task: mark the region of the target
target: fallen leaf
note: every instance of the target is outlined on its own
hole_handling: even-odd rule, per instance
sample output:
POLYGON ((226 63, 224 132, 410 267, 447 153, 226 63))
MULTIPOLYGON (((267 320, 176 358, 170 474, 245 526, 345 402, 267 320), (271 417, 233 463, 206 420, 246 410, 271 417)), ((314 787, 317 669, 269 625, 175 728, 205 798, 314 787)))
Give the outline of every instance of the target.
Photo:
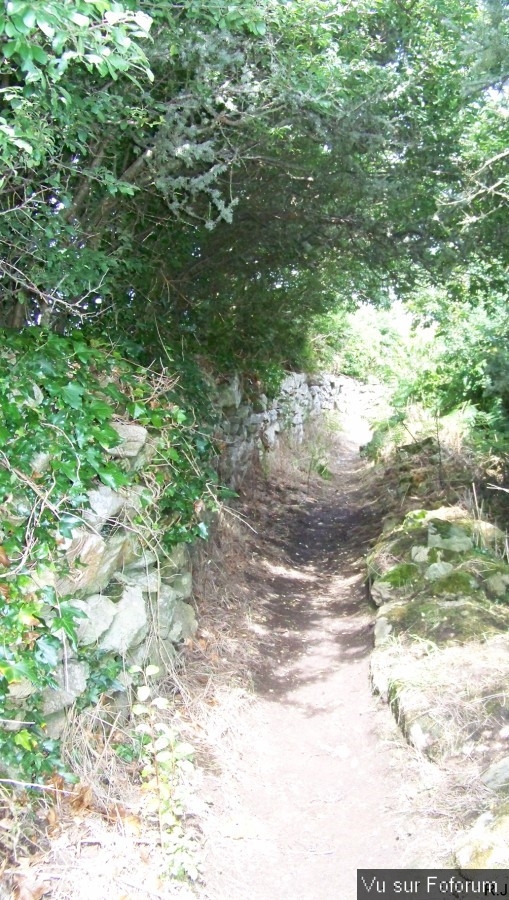
POLYGON ((14 893, 15 900, 39 900, 51 891, 51 887, 48 883, 40 882, 36 882, 22 875, 14 875, 15 886, 14 893))
POLYGON ((49 783, 54 787, 57 793, 63 791, 66 785, 64 778, 60 775, 53 773, 49 779, 49 783))
POLYGON ((11 564, 9 557, 8 557, 4 548, 1 544, 0 547, 0 564, 5 567, 9 567, 11 564))
POLYGON ((77 785, 73 792, 73 796, 71 800, 71 806, 74 813, 79 814, 93 807, 93 794, 91 788, 86 785, 77 785))
POLYGON ((124 819, 128 815, 126 809, 122 805, 115 803, 110 806, 106 811, 104 815, 107 820, 111 822, 115 822, 119 819, 124 819))
POLYGON ((56 829, 59 823, 59 817, 56 808, 52 807, 47 810, 46 818, 48 825, 48 829, 50 833, 56 829))
POLYGON ((150 850, 146 847, 142 846, 140 849, 140 857, 143 863, 147 864, 150 863, 151 859, 151 855, 150 850))
POLYGON ((142 828, 141 819, 136 815, 132 814, 126 816, 123 821, 124 826, 127 833, 133 836, 137 837, 141 834, 142 828))

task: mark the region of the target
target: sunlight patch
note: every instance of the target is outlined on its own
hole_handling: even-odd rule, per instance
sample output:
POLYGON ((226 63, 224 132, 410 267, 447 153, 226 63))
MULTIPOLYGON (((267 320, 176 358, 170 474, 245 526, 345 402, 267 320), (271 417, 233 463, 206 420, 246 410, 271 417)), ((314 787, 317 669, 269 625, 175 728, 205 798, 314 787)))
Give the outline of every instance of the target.
POLYGON ((315 581, 314 576, 308 574, 301 569, 297 569, 280 565, 275 565, 267 560, 260 561, 260 565, 264 568, 271 574, 275 576, 281 576, 294 579, 294 580, 307 581, 315 581))

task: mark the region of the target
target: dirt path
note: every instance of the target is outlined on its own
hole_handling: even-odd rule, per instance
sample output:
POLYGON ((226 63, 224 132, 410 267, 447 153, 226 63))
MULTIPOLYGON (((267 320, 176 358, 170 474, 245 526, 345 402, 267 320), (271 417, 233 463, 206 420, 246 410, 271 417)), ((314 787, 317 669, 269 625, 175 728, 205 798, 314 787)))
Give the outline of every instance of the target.
POLYGON ((359 412, 359 397, 349 398, 347 432, 337 438, 330 452, 331 480, 291 478, 268 481, 257 503, 256 534, 250 538, 251 563, 246 576, 251 582, 251 621, 247 639, 256 645, 253 679, 254 699, 239 712, 227 772, 206 777, 205 793, 209 811, 204 822, 206 845, 204 869, 206 888, 201 896, 215 900, 355 900, 357 868, 428 866, 443 864, 447 847, 431 815, 435 772, 401 742, 388 712, 370 693, 368 668, 372 641, 373 614, 367 600, 361 557, 380 530, 383 503, 370 494, 366 467, 357 451, 367 436, 367 426, 359 412))

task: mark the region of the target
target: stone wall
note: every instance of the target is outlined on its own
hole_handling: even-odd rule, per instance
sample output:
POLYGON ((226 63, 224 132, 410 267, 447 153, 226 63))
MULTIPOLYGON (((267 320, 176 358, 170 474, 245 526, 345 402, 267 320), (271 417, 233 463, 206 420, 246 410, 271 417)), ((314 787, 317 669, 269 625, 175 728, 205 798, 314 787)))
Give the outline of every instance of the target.
POLYGON ((412 510, 399 525, 391 521, 367 559, 371 598, 378 609, 374 631, 375 647, 369 664, 373 689, 387 702, 401 730, 418 753, 432 760, 446 797, 454 796, 457 810, 468 811, 469 829, 452 840, 450 866, 465 870, 509 867, 509 718, 507 696, 509 665, 509 566, 506 555, 507 535, 493 524, 457 505, 432 509, 412 510))
POLYGON ((277 397, 271 401, 263 393, 252 399, 246 397, 240 377, 235 374, 229 381, 217 386, 216 406, 219 414, 218 437, 223 447, 220 468, 222 479, 236 487, 240 485, 251 465, 264 452, 275 448, 280 434, 287 433, 297 444, 303 440, 306 421, 324 412, 337 409, 346 378, 329 374, 310 375, 299 373, 291 373, 284 379, 277 397))
MULTIPOLYGON (((45 578, 33 584, 33 588, 54 587, 57 597, 70 598, 77 613, 78 646, 74 648, 62 632, 62 646, 54 672, 58 687, 43 691, 43 708, 50 735, 58 737, 65 725, 67 710, 87 691, 92 668, 108 658, 124 660, 120 681, 128 687, 128 666, 157 665, 163 675, 175 658, 178 645, 195 633, 197 626, 192 600, 192 557, 186 544, 179 545, 170 552, 162 552, 139 524, 140 513, 144 510, 148 516, 157 499, 146 486, 134 485, 116 491, 99 482, 88 493, 88 503, 81 512, 81 524, 72 531, 72 536, 61 541, 61 559, 55 567, 48 567, 45 578)), ((263 393, 253 399, 246 399, 239 375, 215 386, 218 414, 218 438, 223 450, 219 466, 222 480, 238 487, 255 458, 276 447, 280 433, 287 432, 297 442, 302 441, 306 420, 323 412, 337 408, 344 379, 329 374, 314 376, 294 373, 286 376, 276 400, 269 400, 263 393)), ((116 423, 121 443, 110 454, 122 459, 127 470, 138 471, 149 467, 158 442, 142 425, 116 423)), ((35 689, 27 679, 11 685, 11 698, 19 707, 35 689)))
MULTIPOLYGON (((42 696, 43 708, 50 736, 58 737, 65 724, 66 712, 87 689, 93 666, 100 667, 109 658, 123 660, 124 671, 119 675, 119 686, 127 687, 129 680, 126 672, 130 665, 158 665, 163 675, 176 655, 176 646, 196 632, 197 624, 193 607, 189 602, 192 592, 191 557, 188 547, 182 543, 169 552, 158 548, 147 520, 158 499, 145 487, 137 484, 115 490, 99 482, 88 493, 88 508, 81 509, 81 524, 72 530, 72 537, 60 541, 60 559, 47 569, 44 578, 33 579, 33 589, 53 588, 58 598, 69 598, 77 614, 76 623, 79 646, 74 647, 64 633, 60 633, 62 644, 53 673, 59 688, 45 688, 42 696), (142 510, 147 514, 146 525, 139 524, 142 510)), ((123 459, 127 470, 136 471, 148 466, 157 444, 143 426, 119 422, 115 426, 122 442, 109 453, 123 459)), ((11 699, 22 708, 23 701, 37 690, 27 679, 11 685, 11 699)), ((42 610, 43 617, 52 616, 52 610, 42 610)))

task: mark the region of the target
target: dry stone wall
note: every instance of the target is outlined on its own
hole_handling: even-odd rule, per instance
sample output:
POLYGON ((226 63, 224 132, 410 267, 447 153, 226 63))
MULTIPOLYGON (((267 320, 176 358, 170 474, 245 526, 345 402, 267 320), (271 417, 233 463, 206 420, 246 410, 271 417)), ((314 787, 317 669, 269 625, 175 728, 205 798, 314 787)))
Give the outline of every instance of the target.
POLYGON ((216 390, 216 405, 219 415, 218 436, 224 448, 220 464, 222 478, 235 487, 239 486, 253 463, 262 454, 275 448, 281 433, 288 433, 297 444, 303 440, 306 421, 324 412, 337 410, 345 383, 351 379, 326 373, 311 375, 300 373, 291 373, 286 376, 275 399, 270 400, 262 392, 254 400, 246 397, 240 377, 236 374, 228 381, 218 386, 216 390))
MULTIPOLYGON (((136 516, 157 502, 147 487, 137 485, 115 490, 99 482, 88 492, 88 503, 81 513, 82 523, 61 546, 63 576, 48 567, 46 579, 35 584, 33 588, 52 587, 59 597, 70 597, 78 615, 77 624, 78 646, 74 648, 62 633, 62 647, 54 673, 57 688, 45 689, 43 697, 43 708, 50 735, 58 737, 65 725, 67 712, 87 690, 91 673, 91 659, 122 658, 124 674, 119 677, 126 687, 129 680, 126 673, 130 665, 157 665, 163 674, 175 658, 178 646, 197 631, 197 622, 192 601, 192 554, 185 543, 164 554, 146 539, 135 524, 136 516)), ((263 394, 249 400, 245 397, 240 377, 236 375, 215 387, 219 444, 224 448, 219 465, 222 480, 238 487, 255 458, 277 446, 280 433, 287 432, 298 442, 302 441, 306 420, 323 412, 337 408, 344 379, 330 374, 312 376, 295 373, 286 376, 276 399, 270 400, 263 394)), ((149 466, 158 443, 143 426, 117 422, 116 429, 122 442, 111 451, 132 471, 142 470, 149 466)), ((11 699, 21 707, 34 688, 27 679, 11 686, 11 699)))
MULTIPOLYGON (((61 647, 53 674, 58 687, 44 689, 42 700, 49 735, 58 738, 65 724, 67 711, 88 689, 94 659, 100 667, 107 658, 122 660, 124 672, 118 682, 127 686, 128 678, 125 674, 130 665, 158 665, 163 674, 176 655, 176 646, 196 631, 197 625, 194 609, 189 601, 192 593, 191 555, 187 546, 183 544, 163 553, 150 538, 150 529, 140 528, 137 518, 143 508, 149 513, 157 500, 147 487, 135 485, 115 490, 99 482, 88 493, 88 504, 81 512, 82 525, 72 530, 72 536, 60 542, 61 559, 58 565, 47 568, 43 579, 34 580, 33 588, 53 587, 57 597, 70 598, 77 614, 76 622, 78 642, 76 648, 61 632, 61 647)), ((132 472, 145 468, 152 458, 156 443, 143 426, 119 422, 115 427, 122 441, 112 451, 132 472)), ((37 689, 27 680, 21 680, 10 687, 11 699, 20 706, 37 689)))
POLYGON ((429 510, 412 510, 401 524, 389 526, 367 558, 371 597, 378 610, 374 631, 375 645, 370 664, 373 689, 387 702, 411 745, 457 779, 465 775, 465 799, 472 811, 480 811, 481 797, 488 807, 454 843, 451 864, 465 869, 509 867, 509 712, 507 706, 507 682, 509 671, 509 566, 506 555, 506 534, 490 522, 471 516, 464 507, 455 506, 429 510))

